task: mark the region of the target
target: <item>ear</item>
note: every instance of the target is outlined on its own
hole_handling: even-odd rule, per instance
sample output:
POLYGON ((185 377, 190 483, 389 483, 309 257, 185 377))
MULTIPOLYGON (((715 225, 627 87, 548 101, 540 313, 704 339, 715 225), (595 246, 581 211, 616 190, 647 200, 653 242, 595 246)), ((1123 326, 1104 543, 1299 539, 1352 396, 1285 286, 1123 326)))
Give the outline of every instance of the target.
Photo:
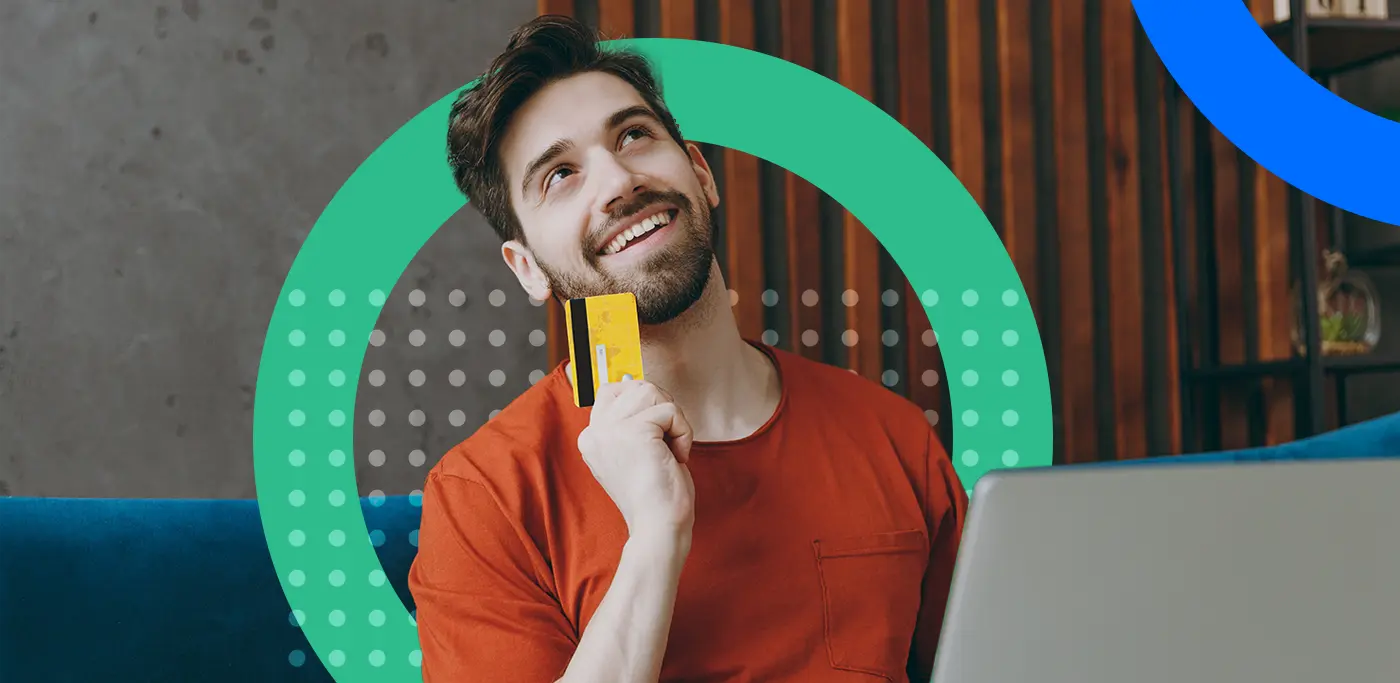
POLYGON ((502 255, 505 262, 515 275, 527 295, 538 301, 547 301, 551 295, 550 287, 544 273, 540 268, 529 248, 514 239, 502 244, 502 255))
POLYGON ((713 173, 699 147, 694 143, 687 141, 685 147, 694 171, 701 184, 704 193, 712 209, 718 207, 720 200, 713 173))

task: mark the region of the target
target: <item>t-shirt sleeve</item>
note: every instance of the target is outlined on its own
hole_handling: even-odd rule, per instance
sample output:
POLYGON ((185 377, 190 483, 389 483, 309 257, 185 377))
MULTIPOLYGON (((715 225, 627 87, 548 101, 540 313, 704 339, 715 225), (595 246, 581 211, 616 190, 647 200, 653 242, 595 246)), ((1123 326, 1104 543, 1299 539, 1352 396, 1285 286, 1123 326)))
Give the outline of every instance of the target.
POLYGON ((484 486, 468 479, 433 472, 425 483, 418 553, 409 573, 409 586, 416 605, 424 683, 553 683, 563 674, 578 642, 574 630, 553 593, 543 558, 525 541, 484 486))
POLYGON ((925 574, 921 607, 914 636, 908 672, 911 681, 926 681, 931 680, 934 660, 949 596, 954 565, 961 539, 968 503, 967 494, 935 431, 928 429, 926 457, 927 467, 926 503, 931 535, 929 563, 925 574))

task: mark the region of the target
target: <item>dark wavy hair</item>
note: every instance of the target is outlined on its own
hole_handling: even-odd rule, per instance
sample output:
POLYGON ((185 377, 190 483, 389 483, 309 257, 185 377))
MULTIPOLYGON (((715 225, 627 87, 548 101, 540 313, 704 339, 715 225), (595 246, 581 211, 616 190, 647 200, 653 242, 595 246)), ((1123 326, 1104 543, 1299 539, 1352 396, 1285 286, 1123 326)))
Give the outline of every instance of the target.
POLYGON ((447 140, 448 158, 456 186, 486 219, 502 241, 517 240, 524 243, 524 236, 511 197, 499 154, 500 141, 516 112, 528 99, 553 82, 585 72, 601 72, 615 75, 634 87, 677 144, 685 146, 678 126, 663 100, 661 88, 650 63, 640 54, 600 46, 601 35, 573 18, 546 14, 523 25, 511 34, 505 51, 495 58, 477 85, 460 93, 450 111, 447 140))

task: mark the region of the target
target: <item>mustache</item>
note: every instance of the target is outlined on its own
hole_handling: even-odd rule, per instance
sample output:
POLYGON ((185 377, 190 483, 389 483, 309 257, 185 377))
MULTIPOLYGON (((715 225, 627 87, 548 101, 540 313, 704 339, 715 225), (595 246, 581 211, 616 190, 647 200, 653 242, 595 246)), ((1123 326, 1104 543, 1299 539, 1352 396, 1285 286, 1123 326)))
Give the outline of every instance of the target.
POLYGON ((595 245, 595 251, 603 247, 602 241, 608 238, 618 226, 635 218, 638 213, 649 206, 659 203, 670 203, 679 208, 682 214, 689 213, 693 207, 689 197, 679 191, 644 191, 611 212, 608 219, 592 237, 592 241, 595 245))

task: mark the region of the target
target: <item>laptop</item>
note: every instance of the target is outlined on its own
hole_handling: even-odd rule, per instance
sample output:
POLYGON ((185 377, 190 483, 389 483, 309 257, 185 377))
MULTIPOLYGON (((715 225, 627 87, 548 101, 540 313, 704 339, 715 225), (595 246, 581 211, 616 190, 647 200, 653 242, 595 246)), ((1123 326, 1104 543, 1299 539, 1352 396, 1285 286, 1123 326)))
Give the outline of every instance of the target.
POLYGON ((1057 467, 988 473, 976 486, 958 559, 933 678, 934 683, 1364 683, 1400 681, 1400 458, 1210 465, 1147 464, 1125 467, 1057 467))

